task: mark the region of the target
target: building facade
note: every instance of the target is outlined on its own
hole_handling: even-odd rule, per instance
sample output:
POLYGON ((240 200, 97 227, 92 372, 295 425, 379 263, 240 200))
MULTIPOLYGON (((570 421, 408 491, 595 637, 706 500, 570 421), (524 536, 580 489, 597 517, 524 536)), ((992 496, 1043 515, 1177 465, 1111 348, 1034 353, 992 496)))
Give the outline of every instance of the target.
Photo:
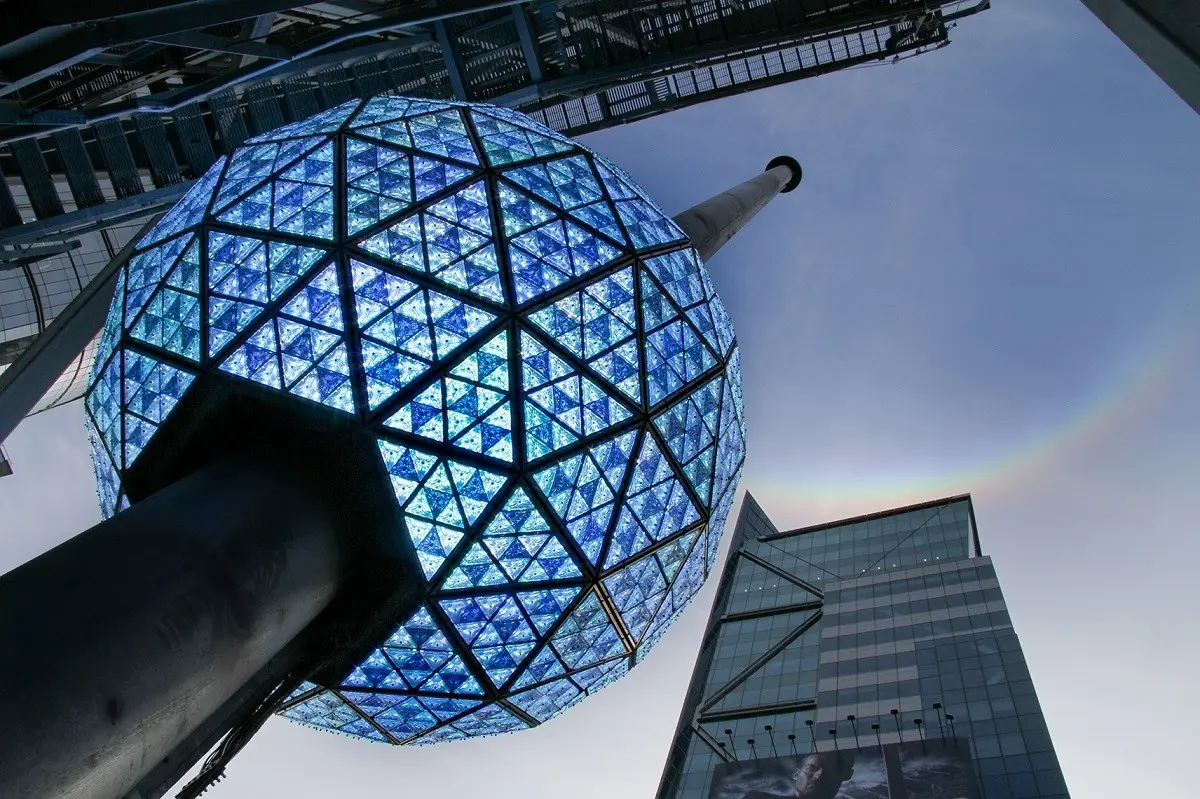
POLYGON ((1200 114, 1200 8, 1196 4, 1177 0, 1082 0, 1087 7, 1184 101, 1200 114))
POLYGON ((748 493, 741 509, 701 649, 658 792, 658 799, 741 799, 745 796, 969 796, 968 783, 981 799, 1068 799, 1068 792, 991 560, 982 554, 969 495, 781 533, 748 493), (802 772, 813 769, 838 783, 825 793, 801 791, 802 772), (932 747, 946 752, 946 767, 911 776, 908 764, 927 762, 932 747), (939 788, 924 783, 935 779, 951 780, 939 788), (910 784, 905 794, 898 763, 910 784))

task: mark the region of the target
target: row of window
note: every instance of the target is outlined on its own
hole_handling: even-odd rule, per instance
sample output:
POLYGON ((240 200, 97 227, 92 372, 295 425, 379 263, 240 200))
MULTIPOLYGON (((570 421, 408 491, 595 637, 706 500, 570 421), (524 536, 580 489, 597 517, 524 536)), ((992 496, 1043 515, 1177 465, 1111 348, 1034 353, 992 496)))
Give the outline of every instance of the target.
MULTIPOLYGON (((1009 626, 1011 621, 1007 611, 986 612, 982 608, 966 616, 931 622, 924 622, 844 635, 822 638, 822 652, 853 649, 969 632, 980 628, 1009 626)), ((823 656, 821 660, 829 660, 823 656)))
POLYGON ((898 577, 885 581, 875 581, 857 586, 831 586, 826 589, 826 601, 845 603, 872 600, 886 600, 899 595, 926 591, 936 594, 956 586, 997 579, 994 566, 988 563, 973 567, 967 561, 954 570, 932 571, 903 578, 898 577))
POLYGON ((869 537, 843 537, 823 543, 802 537, 772 541, 766 543, 810 560, 818 561, 833 554, 873 554, 880 555, 903 544, 930 545, 934 543, 965 542, 968 530, 962 525, 932 525, 917 529, 909 528, 881 534, 874 534, 869 537))
POLYGON ((876 624, 890 622, 914 615, 955 609, 992 602, 1003 602, 1003 595, 997 586, 979 590, 972 590, 921 599, 906 600, 903 596, 897 598, 893 603, 864 607, 854 610, 842 610, 836 607, 831 610, 826 606, 825 617, 827 626, 858 624, 876 624))

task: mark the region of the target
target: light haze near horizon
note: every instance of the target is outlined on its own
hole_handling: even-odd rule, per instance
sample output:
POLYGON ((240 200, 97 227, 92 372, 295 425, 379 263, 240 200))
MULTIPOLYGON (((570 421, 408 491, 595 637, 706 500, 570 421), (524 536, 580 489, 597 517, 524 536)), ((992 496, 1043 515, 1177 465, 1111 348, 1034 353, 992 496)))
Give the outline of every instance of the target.
MULTIPOLYGON (((856 69, 711 103, 587 137, 585 143, 617 160, 673 213, 757 173, 777 153, 795 154, 806 169, 797 191, 776 199, 709 264, 741 341, 750 441, 745 482, 780 530, 971 491, 985 553, 993 556, 1072 795, 1080 799, 1189 795, 1195 788, 1191 767, 1196 672, 1200 495, 1200 401, 1197 255, 1200 251, 1200 119, 1075 0, 1005 0, 954 29, 950 48, 899 64, 856 69)), ((274 718, 234 762, 210 795, 218 799, 405 795, 468 799, 651 799, 656 789, 716 585, 712 579, 650 658, 622 681, 537 730, 434 747, 392 748, 334 736, 274 718)), ((99 521, 79 403, 27 420, 5 444, 17 473, 0 481, 0 573, 99 521)))

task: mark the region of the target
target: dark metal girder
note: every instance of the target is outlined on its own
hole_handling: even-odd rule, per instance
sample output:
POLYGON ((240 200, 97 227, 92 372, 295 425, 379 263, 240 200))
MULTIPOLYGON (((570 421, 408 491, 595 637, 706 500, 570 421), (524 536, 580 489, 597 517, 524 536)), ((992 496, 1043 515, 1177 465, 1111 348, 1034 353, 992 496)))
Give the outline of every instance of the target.
MULTIPOLYGON (((99 54, 109 47, 132 42, 151 40, 163 36, 286 10, 297 5, 297 0, 196 0, 190 3, 168 4, 148 10, 86 24, 80 23, 38 30, 21 39, 0 45, 0 84, 0 95, 12 92, 60 69, 99 54)), ((384 31, 391 27, 420 24, 440 19, 512 5, 523 0, 437 0, 432 7, 407 7, 381 12, 377 20, 350 27, 354 29, 317 48, 305 48, 303 55, 355 37, 384 31)))
POLYGON ((155 43, 178 46, 199 50, 262 58, 278 61, 285 61, 291 58, 291 52, 285 47, 250 40, 242 41, 230 38, 218 36, 198 31, 186 31, 178 33, 164 35, 148 40, 155 43))
POLYGON ((0 249, 0 271, 12 269, 50 257, 77 249, 81 246, 81 241, 73 240, 54 244, 15 249, 0 249))

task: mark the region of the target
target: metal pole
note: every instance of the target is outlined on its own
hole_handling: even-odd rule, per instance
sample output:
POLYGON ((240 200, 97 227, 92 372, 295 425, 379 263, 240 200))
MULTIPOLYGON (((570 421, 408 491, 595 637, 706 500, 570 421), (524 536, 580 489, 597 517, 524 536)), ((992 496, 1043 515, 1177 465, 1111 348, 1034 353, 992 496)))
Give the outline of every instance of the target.
POLYGON ((778 194, 792 191, 802 180, 802 171, 798 162, 790 156, 779 156, 772 160, 763 173, 723 192, 677 215, 673 219, 688 237, 692 245, 699 253, 702 260, 707 260, 715 253, 771 200, 778 194))
POLYGON ((110 799, 123 796, 238 692, 328 606, 339 587, 341 567, 335 515, 313 499, 304 479, 275 463, 232 457, 202 469, 3 576, 0 581, 0 794, 8 799, 55 797, 110 799))
POLYGON ((85 348, 103 327, 116 286, 119 271, 137 244, 162 215, 156 215, 147 222, 107 266, 96 275, 52 322, 0 377, 0 443, 5 440, 45 394, 67 367, 85 348))

